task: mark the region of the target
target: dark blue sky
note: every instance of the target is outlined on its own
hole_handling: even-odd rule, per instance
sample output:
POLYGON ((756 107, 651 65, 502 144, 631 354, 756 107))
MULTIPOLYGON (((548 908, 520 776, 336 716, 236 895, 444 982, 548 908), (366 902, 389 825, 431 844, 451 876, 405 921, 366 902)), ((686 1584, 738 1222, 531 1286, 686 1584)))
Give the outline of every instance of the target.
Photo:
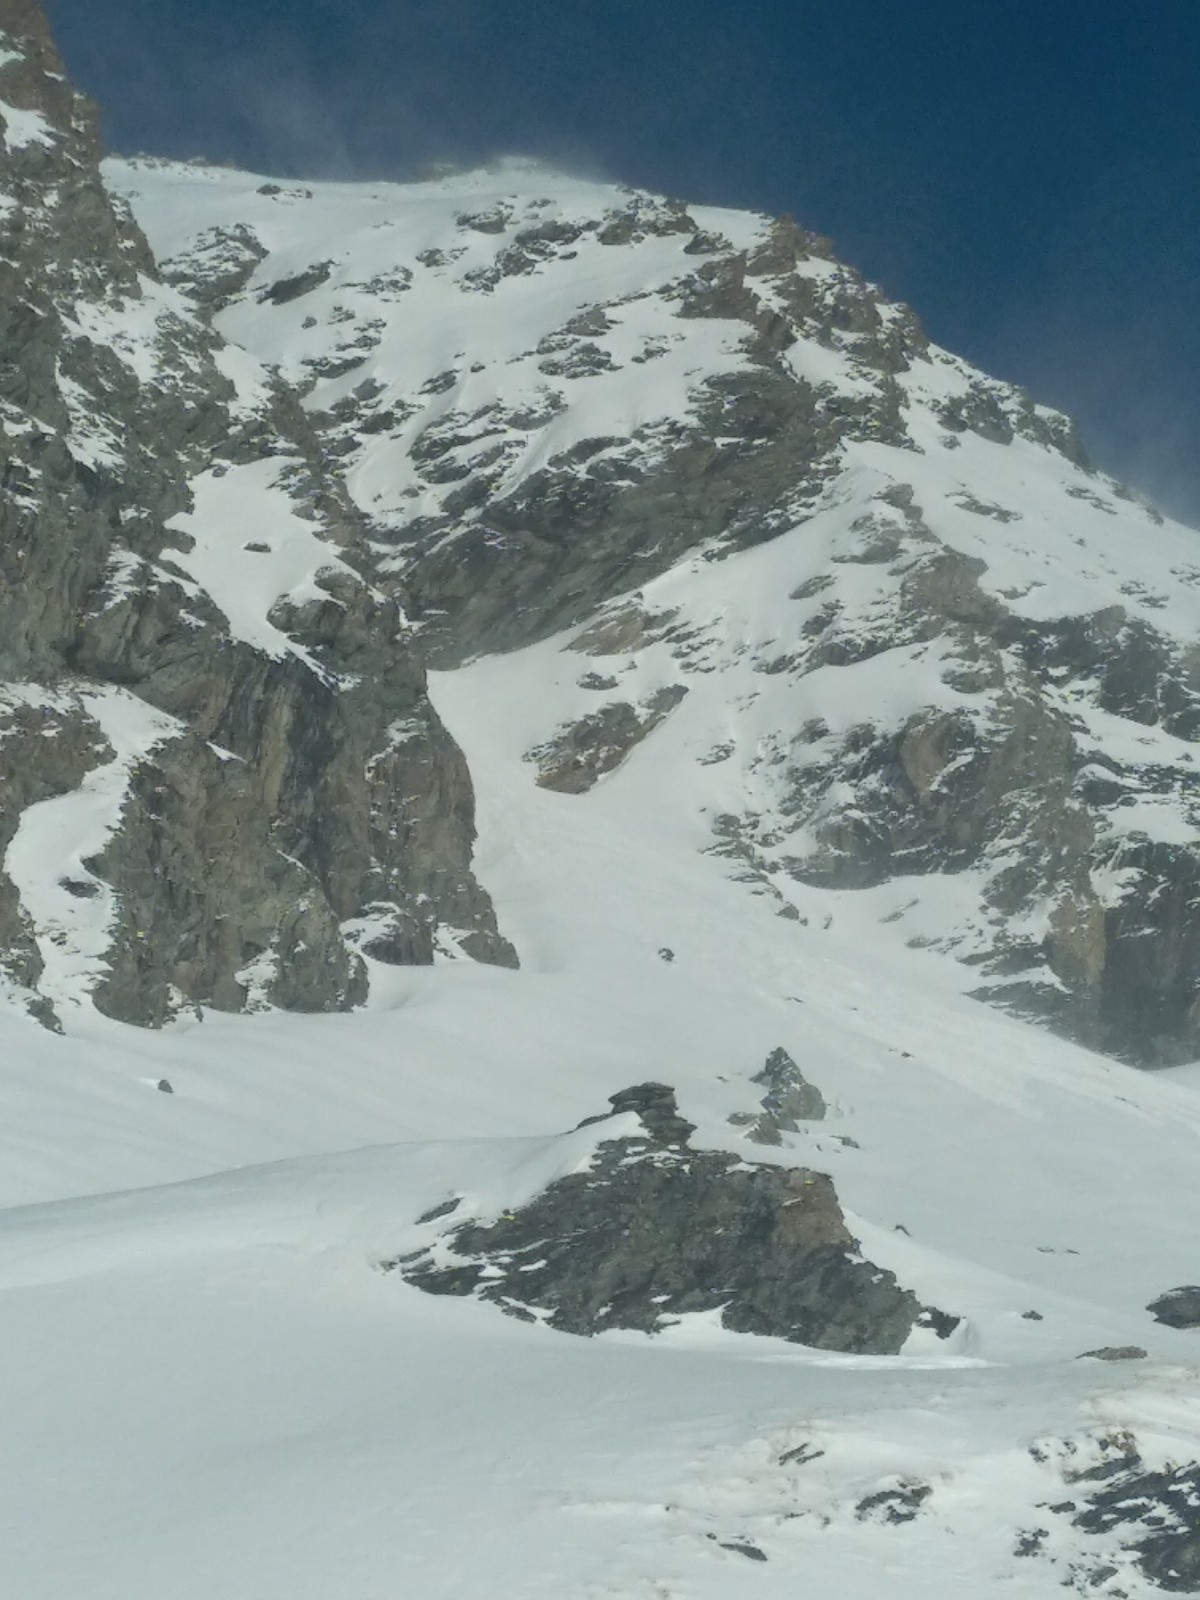
POLYGON ((44 0, 75 78, 106 105, 108 138, 116 148, 229 160, 278 173, 315 176, 407 176, 431 159, 527 153, 694 199, 788 212, 835 239, 841 255, 916 307, 934 338, 1079 417, 1096 459, 1200 523, 1200 4, 1195 0, 648 0, 44 0))

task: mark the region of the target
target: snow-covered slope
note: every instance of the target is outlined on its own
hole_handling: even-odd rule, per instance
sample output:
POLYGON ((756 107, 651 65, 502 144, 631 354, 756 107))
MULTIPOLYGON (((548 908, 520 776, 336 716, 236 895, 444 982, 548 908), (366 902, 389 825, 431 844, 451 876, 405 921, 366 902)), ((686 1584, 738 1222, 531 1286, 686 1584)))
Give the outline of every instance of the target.
POLYGON ((522 703, 543 783, 580 792, 641 741, 680 805, 675 826, 702 829, 786 915, 823 917, 850 890, 856 907, 901 940, 954 949, 985 993, 1101 1047, 1149 1062, 1188 1060, 1200 1050, 1200 904, 1195 747, 1200 731, 1200 661, 1195 648, 1200 535, 1161 517, 1089 466, 1068 421, 930 344, 916 321, 793 224, 673 202, 516 163, 420 184, 285 186, 228 169, 110 161, 107 179, 133 206, 173 281, 215 317, 216 326, 298 387, 332 465, 369 524, 375 580, 402 603, 426 659, 441 666, 559 633, 522 703))
POLYGON ((1148 1534, 1136 1523, 1099 1535, 1074 1524, 1095 1492, 1113 1482, 1196 1459, 1195 1333, 1163 1327, 1143 1308, 1166 1289, 1192 1281, 1200 1213, 1200 1098, 1184 1077, 1137 1074, 964 998, 950 960, 897 947, 848 900, 828 927, 779 919, 679 828, 645 750, 583 800, 530 784, 521 697, 545 666, 534 650, 436 678, 435 699, 470 760, 480 794, 481 872, 526 955, 521 973, 468 965, 378 970, 380 1009, 323 1018, 217 1016, 151 1036, 98 1018, 63 1040, 12 1017, 3 1027, 0 1283, 5 1360, 7 1568, 15 1593, 39 1597, 264 1595, 373 1597, 411 1590, 433 1597, 793 1595, 802 1585, 874 1600, 883 1574, 898 1595, 1057 1594, 1064 1579, 1134 1595, 1155 1592, 1122 1547, 1148 1534), (890 1358, 821 1354, 686 1318, 673 1332, 572 1338, 468 1300, 430 1298, 378 1265, 427 1244, 454 1219, 418 1222, 455 1195, 467 1214, 498 1218, 586 1159, 607 1127, 557 1135, 643 1077, 673 1083, 700 1145, 830 1173, 864 1251, 924 1297, 967 1320, 954 1339, 890 1358), (829 1115, 764 1148, 727 1120, 760 1103, 753 1075, 781 1045, 825 1095, 829 1115), (1148 1358, 1112 1365, 1080 1354, 1129 1345, 1148 1358))
POLYGON ((1088 468, 1068 422, 929 344, 917 323, 797 226, 575 180, 521 163, 409 185, 295 185, 199 165, 109 163, 146 236, 100 190, 86 109, 70 94, 32 0, 0 0, 0 325, 7 342, 0 536, 0 1380, 3 1591, 26 1600, 605 1600, 876 1599, 1200 1591, 1200 1292, 1198 1280, 1200 1084, 1194 1065, 1148 1074, 1023 1018, 1027 1012, 1116 1053, 1177 1062, 1197 1053, 1200 919, 1195 823, 1197 541, 1088 468), (825 1304, 812 1342, 775 1282, 740 1316, 748 1261, 825 1304))

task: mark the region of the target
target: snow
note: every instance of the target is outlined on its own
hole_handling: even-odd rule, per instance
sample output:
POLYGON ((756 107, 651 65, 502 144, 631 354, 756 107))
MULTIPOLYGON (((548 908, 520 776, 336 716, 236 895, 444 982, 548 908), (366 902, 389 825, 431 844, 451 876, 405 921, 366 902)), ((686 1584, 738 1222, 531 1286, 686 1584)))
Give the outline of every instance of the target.
MULTIPOLYGON (((39 111, 14 107, 0 99, 0 120, 4 125, 0 133, 8 154, 34 146, 51 147, 56 141, 57 135, 47 117, 39 111)), ((10 53, 6 53, 0 65, 12 57, 10 53)))
MULTIPOLYGON (((785 665, 826 598, 802 586, 835 570, 848 628, 882 619, 903 575, 856 563, 859 517, 897 517, 878 494, 902 483, 937 539, 986 565, 979 582, 1035 623, 1117 604, 1191 639, 1196 537, 1122 501, 1112 515, 1069 490, 1108 488, 1024 440, 1002 448, 968 434, 948 453, 932 405, 965 391, 971 371, 937 351, 905 377, 924 454, 858 444, 813 514, 774 541, 718 562, 688 557, 637 597, 647 614, 673 613, 689 638, 591 657, 564 636, 430 677, 433 701, 467 758, 478 795, 478 871, 523 962, 519 973, 449 959, 427 969, 372 968, 371 1005, 349 1016, 187 1014, 159 1034, 120 1026, 81 1002, 101 972, 113 902, 86 864, 112 836, 133 764, 174 726, 123 691, 80 696, 114 752, 75 791, 26 810, 4 860, 37 938, 65 1034, 52 1036, 0 994, 0 1508, 6 1591, 30 1600, 393 1600, 778 1600, 809 1592, 854 1600, 1052 1597, 1113 1545, 1055 1521, 1040 1557, 1016 1555, 1019 1538, 1068 1495, 1063 1440, 1091 1463, 1114 1431, 1133 1429, 1147 1461, 1197 1459, 1197 1335, 1156 1324, 1144 1308, 1165 1289, 1193 1281, 1200 1219, 1200 1067, 1140 1075, 970 999, 978 975, 941 947, 982 941, 980 880, 970 873, 906 876, 862 894, 815 889, 786 876, 796 836, 760 843, 761 871, 711 850, 722 815, 776 816, 786 773, 865 720, 884 728, 926 709, 986 718, 990 700, 952 687, 946 649, 920 642, 797 677, 785 665), (469 1300, 426 1296, 379 1267, 465 1216, 494 1217, 582 1164, 606 1129, 576 1127, 622 1088, 650 1078, 674 1085, 700 1145, 829 1172, 865 1255, 965 1323, 951 1342, 917 1338, 898 1358, 844 1357, 724 1332, 711 1318, 689 1318, 664 1335, 574 1339, 469 1300), (526 752, 604 701, 579 679, 594 668, 633 704, 676 684, 690 693, 623 765, 582 796, 541 790, 526 752), (755 1106, 763 1057, 782 1044, 826 1097, 831 1112, 773 1149, 747 1145, 728 1119, 755 1106), (915 1480, 931 1492, 911 1523, 875 1521, 862 1502, 915 1480), (1110 1367, 1080 1354, 1120 1344, 1145 1347, 1146 1361, 1110 1367), (1016 516, 1004 522, 964 505, 965 493, 1016 516), (455 1220, 416 1220, 456 1194, 455 1220), (79 901, 64 877, 101 890, 79 901)), ((508 484, 579 438, 685 420, 695 377, 743 359, 722 321, 673 322, 661 300, 622 297, 677 280, 681 240, 650 237, 629 252, 582 244, 570 274, 506 278, 488 295, 461 285, 498 247, 456 217, 511 204, 514 219, 599 215, 628 195, 516 164, 431 185, 283 188, 238 172, 139 163, 109 167, 118 186, 139 190, 159 253, 180 254, 207 228, 247 220, 272 254, 221 323, 247 345, 219 356, 248 416, 265 401, 264 360, 311 379, 340 304, 366 318, 364 281, 435 246, 466 253, 369 307, 386 325, 353 374, 315 378, 309 404, 324 408, 373 377, 389 404, 454 366, 454 383, 352 463, 359 504, 411 516, 406 451, 418 427, 544 388, 527 353, 602 289, 615 327, 598 338, 622 370, 562 381, 569 409, 513 444, 508 484), (257 305, 257 292, 337 252, 330 281, 293 303, 257 305), (633 352, 660 335, 667 354, 633 367, 633 352)), ((227 617, 231 635, 277 659, 306 654, 269 621, 281 596, 316 598, 337 557, 289 493, 290 463, 276 458, 201 473, 174 558, 227 617)), ((1062 702, 1096 761, 1181 767, 1192 747, 1095 706, 1085 685, 1063 683, 1062 702)), ((1183 843, 1188 810, 1134 787, 1112 817, 1183 843)), ((152 383, 161 301, 120 323, 131 368, 152 383)), ((813 382, 860 383, 844 353, 808 346, 793 356, 813 382)), ((697 208, 697 223, 745 248, 759 238, 761 219, 697 208)), ((1112 905, 1128 882, 1118 848, 1095 885, 1112 905)), ((1149 1592, 1118 1551, 1124 1591, 1149 1592)))
MULTIPOLYGON (((613 777, 584 797, 538 790, 523 753, 563 683, 559 640, 433 678, 435 702, 467 754, 480 795, 480 869, 525 963, 518 974, 463 963, 387 972, 370 1010, 346 1017, 208 1017, 148 1035, 72 1009, 62 1040, 0 1012, 0 1185, 1 1400, 11 1446, 0 1468, 9 1585, 40 1600, 254 1597, 369 1600, 406 1591, 429 1597, 786 1597, 802 1588, 876 1600, 883 1571, 897 1596, 1053 1595, 1083 1536, 1055 1525, 1055 1560, 1014 1558, 1017 1535, 1068 1490, 1030 1444, 1133 1426, 1146 1447, 1187 1460, 1200 1443, 1191 1389, 1194 1336, 1154 1324, 1142 1307, 1166 1287, 1191 1280, 1200 1214, 1200 1096, 1184 1074, 1141 1075, 963 998, 953 962, 898 947, 839 895, 831 927, 783 922, 696 845, 711 796, 662 752, 689 735, 673 718, 613 777), (555 1134, 602 1108, 607 1094, 648 1076, 673 1083, 702 1143, 731 1144, 728 1116, 754 1102, 752 1075, 775 1044, 789 1048, 831 1102, 830 1119, 755 1155, 830 1170, 864 1252, 933 1302, 968 1318, 965 1340, 893 1358, 840 1357, 726 1333, 698 1318, 662 1337, 570 1338, 475 1303, 426 1297, 377 1265, 431 1238, 419 1215, 456 1193, 467 1215, 495 1216, 582 1163, 600 1131, 555 1134), (934 1485, 928 1511, 896 1527, 856 1513, 865 1497, 915 1478, 934 1485), (1083 1350, 1130 1342, 1151 1351, 1136 1373, 1076 1359, 1083 1350)), ((126 751, 156 733, 131 727, 126 751)))
POLYGON ((34 804, 23 811, 4 858, 4 870, 14 884, 32 928, 44 966, 39 990, 54 1006, 84 1007, 90 990, 107 969, 106 957, 115 908, 112 890, 87 864, 102 851, 119 824, 132 766, 164 739, 180 730, 175 719, 154 711, 127 691, 83 690, 78 697, 79 709, 94 720, 98 735, 113 749, 113 759, 94 768, 76 791, 34 804))
MULTIPOLYGON (((481 288, 478 281, 525 228, 546 223, 588 224, 637 200, 627 191, 516 162, 434 183, 357 185, 319 183, 279 193, 259 174, 140 161, 106 163, 107 181, 131 201, 160 259, 187 256, 210 230, 247 226, 269 255, 255 269, 245 293, 217 317, 221 333, 308 390, 307 405, 325 413, 371 385, 379 412, 398 407, 409 416, 389 432, 358 441, 346 483, 360 506, 382 525, 400 526, 414 512, 435 510, 441 497, 429 494, 414 474, 408 451, 421 434, 448 418, 542 410, 551 394, 567 402, 545 427, 524 429, 489 418, 489 437, 507 441, 503 489, 508 490, 585 439, 627 438, 639 429, 654 430, 692 412, 699 379, 745 367, 745 325, 731 321, 675 318, 663 296, 698 265, 683 253, 687 235, 649 236, 630 248, 609 248, 585 231, 566 254, 481 288), (613 367, 585 376, 546 377, 538 344, 600 300, 613 327, 587 339, 606 353, 613 367), (265 298, 273 285, 325 264, 329 278, 305 294, 276 306, 265 298), (463 218, 493 211, 509 216, 501 235, 474 230, 463 218), (322 362, 355 361, 352 371, 325 376, 322 362)), ((700 207, 691 213, 699 224, 748 247, 763 235, 765 218, 700 207)))
POLYGON ((167 527, 192 541, 190 547, 173 554, 174 560, 210 597, 226 617, 232 636, 279 660, 293 654, 320 672, 314 657, 268 620, 272 609, 280 599, 328 601, 329 595, 318 585, 321 575, 341 571, 355 576, 300 511, 287 486, 288 471, 299 463, 268 459, 211 469, 192 481, 193 509, 172 518, 167 527))

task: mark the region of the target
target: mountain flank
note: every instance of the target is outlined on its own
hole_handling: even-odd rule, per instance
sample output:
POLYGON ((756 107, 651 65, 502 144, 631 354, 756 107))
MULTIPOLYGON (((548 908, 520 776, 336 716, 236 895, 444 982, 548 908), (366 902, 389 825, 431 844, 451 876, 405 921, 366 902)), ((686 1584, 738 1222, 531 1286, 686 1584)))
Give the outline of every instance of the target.
POLYGON ((706 822, 710 850, 788 916, 825 918, 850 894, 899 940, 956 956, 978 994, 1100 1049, 1150 1066, 1190 1059, 1200 1048, 1200 867, 1195 752, 1200 730, 1200 659, 1194 639, 1199 540, 1092 467, 1069 420, 935 346, 919 323, 798 224, 575 179, 519 160, 414 184, 292 184, 197 163, 99 161, 93 113, 67 86, 37 10, 3 0, 5 425, 0 941, 4 971, 42 1016, 92 1001, 115 1016, 158 1025, 185 1007, 340 1009, 368 1000, 370 962, 517 961, 472 870, 473 780, 431 706, 424 673, 557 641, 556 676, 587 658, 529 739, 530 778, 578 805, 643 761, 706 822))

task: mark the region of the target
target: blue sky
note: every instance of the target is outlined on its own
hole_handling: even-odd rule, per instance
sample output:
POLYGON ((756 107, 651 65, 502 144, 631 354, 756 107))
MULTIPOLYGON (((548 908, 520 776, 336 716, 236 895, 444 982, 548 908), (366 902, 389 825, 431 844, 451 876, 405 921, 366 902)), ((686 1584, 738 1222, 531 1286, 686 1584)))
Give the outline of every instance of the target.
POLYGON ((225 159, 275 172, 316 176, 406 176, 436 158, 471 159, 518 151, 695 199, 789 212, 835 239, 841 255, 916 307, 934 338, 1078 416, 1096 459, 1200 524, 1200 4, 1195 0, 514 0, 44 0, 74 77, 105 104, 109 140, 116 148, 225 159))

